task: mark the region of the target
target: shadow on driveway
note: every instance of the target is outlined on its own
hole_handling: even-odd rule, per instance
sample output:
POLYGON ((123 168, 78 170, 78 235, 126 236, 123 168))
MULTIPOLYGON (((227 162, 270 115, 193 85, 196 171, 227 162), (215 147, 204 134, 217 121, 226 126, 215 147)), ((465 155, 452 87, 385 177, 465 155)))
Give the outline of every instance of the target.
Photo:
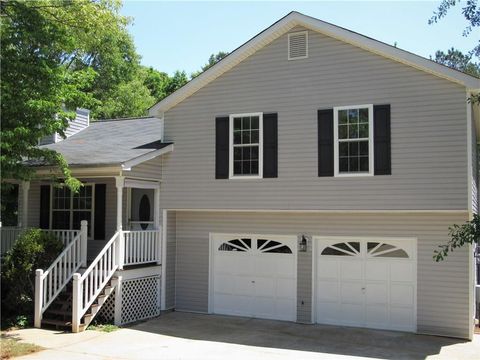
POLYGON ((374 330, 344 327, 302 324, 288 322, 264 320, 236 317, 175 312, 171 312, 149 321, 133 325, 131 329, 185 339, 209 341, 251 346, 292 350, 361 357, 399 359, 423 359, 430 355, 439 354, 441 347, 468 342, 464 340, 399 332, 374 330))

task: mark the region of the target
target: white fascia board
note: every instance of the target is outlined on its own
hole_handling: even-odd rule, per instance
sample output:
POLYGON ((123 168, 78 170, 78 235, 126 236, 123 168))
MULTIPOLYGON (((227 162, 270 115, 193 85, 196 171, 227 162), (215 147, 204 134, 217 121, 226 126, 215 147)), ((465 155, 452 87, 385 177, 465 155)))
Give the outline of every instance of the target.
POLYGON ((123 171, 129 171, 133 167, 144 162, 151 160, 166 153, 173 151, 175 145, 171 144, 161 149, 155 150, 137 157, 131 159, 125 162, 121 165, 123 171))
POLYGON ((272 25, 256 36, 235 50, 219 62, 149 109, 149 115, 154 116, 167 111, 224 73, 232 68, 257 51, 296 26, 302 26, 374 53, 387 58, 413 67, 464 86, 469 91, 480 91, 480 79, 468 75, 409 52, 326 22, 296 12, 292 12, 272 25))

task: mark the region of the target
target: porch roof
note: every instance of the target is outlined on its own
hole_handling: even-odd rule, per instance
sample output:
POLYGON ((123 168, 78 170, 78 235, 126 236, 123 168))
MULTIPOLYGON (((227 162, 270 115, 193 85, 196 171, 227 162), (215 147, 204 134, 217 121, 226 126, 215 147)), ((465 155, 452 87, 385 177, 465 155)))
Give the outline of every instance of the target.
MULTIPOLYGON (((54 150, 62 154, 70 166, 86 166, 119 165, 133 159, 152 158, 162 154, 159 150, 173 144, 162 142, 162 128, 160 119, 153 117, 136 118, 109 120, 102 120, 91 123, 89 127, 68 138, 56 143, 40 146, 46 148, 54 150)), ((30 165, 37 166, 48 165, 40 161, 29 161, 30 165)))

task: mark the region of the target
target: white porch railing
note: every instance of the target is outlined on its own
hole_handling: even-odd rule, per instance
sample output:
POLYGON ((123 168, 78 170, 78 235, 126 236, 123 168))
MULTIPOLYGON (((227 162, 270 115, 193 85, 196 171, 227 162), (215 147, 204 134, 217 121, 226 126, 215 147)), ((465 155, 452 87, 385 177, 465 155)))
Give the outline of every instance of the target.
POLYGON ((159 262, 161 259, 161 249, 160 238, 161 234, 160 230, 141 230, 137 231, 123 231, 125 246, 124 265, 136 265, 155 262, 159 262))
MULTIPOLYGON (((4 256, 3 255, 12 248, 14 244, 22 232, 26 231, 29 228, 13 227, 1 227, 0 238, 1 236, 0 245, 0 255, 4 256)), ((80 230, 42 230, 42 231, 53 234, 57 237, 57 239, 61 240, 64 245, 64 247, 70 244, 73 240, 80 232, 80 230)))
POLYGON ((71 239, 73 232, 62 231, 60 234, 68 242, 66 247, 62 252, 47 270, 37 269, 35 283, 35 307, 34 326, 38 328, 41 326, 42 315, 48 307, 72 278, 75 272, 77 272, 81 266, 86 266, 87 258, 87 221, 81 221, 81 229, 75 232, 76 236, 71 239))
POLYGON ((80 328, 80 322, 82 318, 101 292, 113 275, 119 266, 121 245, 122 231, 117 231, 113 237, 108 242, 103 249, 83 274, 75 273, 73 276, 73 292, 72 315, 72 332, 78 332, 80 328))
POLYGON ((25 230, 24 228, 16 227, 1 227, 1 231, 0 236, 1 237, 0 244, 0 255, 2 256, 13 247, 13 245, 21 233, 25 230))

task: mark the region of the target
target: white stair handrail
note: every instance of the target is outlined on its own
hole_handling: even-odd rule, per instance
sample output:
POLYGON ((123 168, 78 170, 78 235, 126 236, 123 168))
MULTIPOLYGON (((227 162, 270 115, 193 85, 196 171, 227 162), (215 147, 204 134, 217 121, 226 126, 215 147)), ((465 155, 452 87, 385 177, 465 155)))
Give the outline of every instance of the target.
POLYGON ((47 270, 37 269, 35 283, 35 305, 34 326, 40 328, 43 314, 72 278, 74 274, 78 271, 81 266, 86 266, 88 221, 83 220, 81 223, 81 228, 77 235, 74 237, 47 270))
POLYGON ((119 267, 119 251, 121 248, 122 230, 116 232, 113 236, 107 243, 92 263, 82 275, 78 273, 73 274, 73 292, 72 315, 72 332, 78 332, 80 328, 80 321, 90 307, 102 291, 108 282, 113 276, 115 272, 119 267))

